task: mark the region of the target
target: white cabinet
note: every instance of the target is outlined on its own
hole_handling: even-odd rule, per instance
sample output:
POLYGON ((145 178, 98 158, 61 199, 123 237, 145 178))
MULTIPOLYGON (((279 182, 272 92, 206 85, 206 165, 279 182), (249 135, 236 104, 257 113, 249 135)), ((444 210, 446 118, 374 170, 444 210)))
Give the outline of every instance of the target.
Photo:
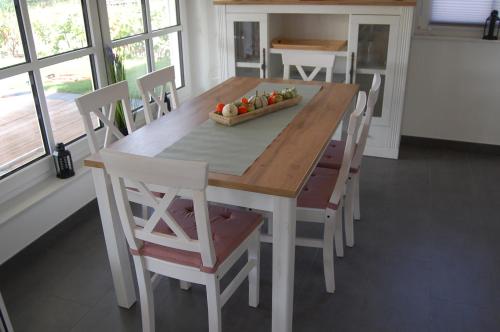
POLYGON ((366 15, 351 15, 348 45, 348 52, 353 55, 353 69, 352 82, 360 85, 361 90, 366 91, 370 89, 373 73, 379 73, 382 79, 381 90, 378 103, 375 108, 367 146, 367 154, 371 155, 397 158, 397 152, 390 149, 390 142, 392 126, 391 122, 393 118, 391 113, 395 111, 392 104, 395 79, 396 59, 398 47, 398 39, 400 16, 366 15))
POLYGON ((398 158, 401 125, 413 14, 413 6, 313 5, 291 5, 217 5, 219 23, 219 39, 222 52, 220 59, 221 75, 223 79, 233 76, 278 77, 282 73, 279 50, 270 49, 272 39, 278 37, 305 39, 342 39, 347 41, 346 57, 340 57, 335 68, 334 80, 338 82, 349 82, 359 84, 361 89, 368 92, 374 72, 382 75, 382 89, 375 112, 365 154, 373 156, 398 158))

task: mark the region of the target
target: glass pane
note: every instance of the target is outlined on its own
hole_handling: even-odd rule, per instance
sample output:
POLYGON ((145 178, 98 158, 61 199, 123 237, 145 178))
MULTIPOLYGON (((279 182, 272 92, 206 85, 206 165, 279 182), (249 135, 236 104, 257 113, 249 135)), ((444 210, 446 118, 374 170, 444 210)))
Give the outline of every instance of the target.
POLYGON ((141 0, 106 0, 111 36, 112 40, 123 38, 145 32, 144 31, 143 18, 141 0))
POLYGON ((155 68, 159 69, 174 65, 175 70, 176 82, 176 87, 182 87, 182 80, 180 58, 180 54, 179 33, 175 32, 167 35, 153 38, 153 45, 155 61, 155 68))
MULTIPOLYGON (((373 74, 361 74, 357 73, 356 76, 356 84, 360 84, 360 90, 368 93, 371 87, 373 78, 373 74)), ((385 75, 381 75, 381 83, 379 95, 377 103, 375 107, 373 117, 381 117, 383 108, 384 91, 385 81, 385 75)))
POLYGON ((4 175, 9 172, 45 154, 45 150, 40 129, 29 77, 27 73, 0 80, 0 142, 0 176, 4 175))
POLYGON ((25 57, 16 14, 13 1, 11 0, 0 0, 0 68, 6 67, 17 64, 22 63, 26 61, 25 57))
POLYGON ((390 26, 388 25, 362 24, 359 27, 357 63, 358 68, 386 69, 389 38, 390 26))
POLYGON ((245 68, 237 67, 236 70, 236 76, 243 77, 260 77, 260 69, 256 68, 245 68))
POLYGON ((235 46, 236 62, 260 62, 260 41, 259 22, 234 22, 235 46))
POLYGON ((39 58, 61 53, 88 46, 83 15, 82 2, 79 0, 60 0, 58 1, 28 1, 29 12, 35 43, 37 54, 39 58))
POLYGON ((150 0, 151 23, 153 31, 159 29, 177 25, 178 23, 177 19, 177 15, 176 0, 150 0))
MULTIPOLYGON (((89 57, 81 58, 61 63, 40 69, 49 112, 52 130, 56 143, 61 142, 67 143, 85 134, 85 129, 79 113, 75 104, 74 99, 93 90, 92 72, 89 57)), ((94 124, 95 128, 99 127, 99 121, 94 117, 94 124)))
MULTIPOLYGON (((141 96, 137 84, 137 78, 143 76, 148 72, 147 66, 145 42, 139 42, 115 48, 114 51, 117 61, 122 61, 123 65, 123 70, 121 75, 119 70, 117 80, 118 81, 127 80, 128 83, 132 109, 135 109, 142 106, 141 96)), ((119 65, 115 67, 121 67, 119 65)))

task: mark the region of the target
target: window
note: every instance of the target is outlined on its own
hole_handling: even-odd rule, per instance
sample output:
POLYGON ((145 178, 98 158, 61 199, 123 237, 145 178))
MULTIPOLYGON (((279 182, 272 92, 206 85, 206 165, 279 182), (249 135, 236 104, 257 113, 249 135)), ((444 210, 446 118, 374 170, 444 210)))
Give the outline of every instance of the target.
POLYGON ((430 8, 431 12, 430 22, 434 24, 455 24, 478 25, 482 25, 493 9, 500 10, 500 0, 473 0, 475 1, 467 0, 430 0, 431 4, 430 8))
MULTIPOLYGON (((108 0, 104 1, 78 0, 0 0, 0 180, 37 160, 48 160, 57 142, 72 144, 84 136, 85 131, 74 101, 78 97, 108 83, 106 55, 104 49, 108 47, 123 60, 125 77, 129 83, 132 102, 135 109, 142 105, 135 80, 138 76, 174 64, 177 75, 176 85, 180 87, 184 84, 182 67, 181 30, 178 0, 108 0)), ((94 118, 94 125, 97 130, 100 126, 99 121, 94 118)))
POLYGON ((138 77, 158 69, 174 65, 176 73, 176 88, 183 87, 183 80, 181 58, 181 28, 179 16, 179 5, 177 0, 106 0, 103 10, 107 12, 109 31, 103 31, 104 43, 111 48, 114 59, 119 59, 123 65, 125 77, 129 85, 132 108, 136 109, 142 106, 142 102, 136 81, 138 77))

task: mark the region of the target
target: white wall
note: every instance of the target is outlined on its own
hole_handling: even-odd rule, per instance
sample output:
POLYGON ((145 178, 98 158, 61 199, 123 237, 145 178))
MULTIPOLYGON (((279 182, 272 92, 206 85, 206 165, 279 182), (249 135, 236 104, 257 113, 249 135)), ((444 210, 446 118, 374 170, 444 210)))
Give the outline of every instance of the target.
POLYGON ((403 135, 471 142, 500 145, 500 42, 489 42, 480 40, 426 39, 422 37, 415 37, 412 42, 402 131, 403 135))
POLYGON ((195 96, 217 84, 220 80, 220 71, 218 67, 218 56, 216 10, 211 0, 186 0, 188 45, 190 58, 188 64, 184 64, 190 66, 191 82, 190 93, 195 96))

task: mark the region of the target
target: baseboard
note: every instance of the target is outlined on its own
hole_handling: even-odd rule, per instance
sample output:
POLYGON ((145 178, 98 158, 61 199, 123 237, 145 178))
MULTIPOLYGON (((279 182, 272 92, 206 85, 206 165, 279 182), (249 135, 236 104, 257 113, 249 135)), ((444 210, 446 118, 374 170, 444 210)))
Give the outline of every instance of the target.
POLYGON ((430 138, 410 136, 401 136, 401 145, 411 145, 424 146, 434 148, 442 148, 454 150, 459 151, 491 154, 500 155, 500 145, 495 145, 479 143, 466 142, 449 140, 430 138))

